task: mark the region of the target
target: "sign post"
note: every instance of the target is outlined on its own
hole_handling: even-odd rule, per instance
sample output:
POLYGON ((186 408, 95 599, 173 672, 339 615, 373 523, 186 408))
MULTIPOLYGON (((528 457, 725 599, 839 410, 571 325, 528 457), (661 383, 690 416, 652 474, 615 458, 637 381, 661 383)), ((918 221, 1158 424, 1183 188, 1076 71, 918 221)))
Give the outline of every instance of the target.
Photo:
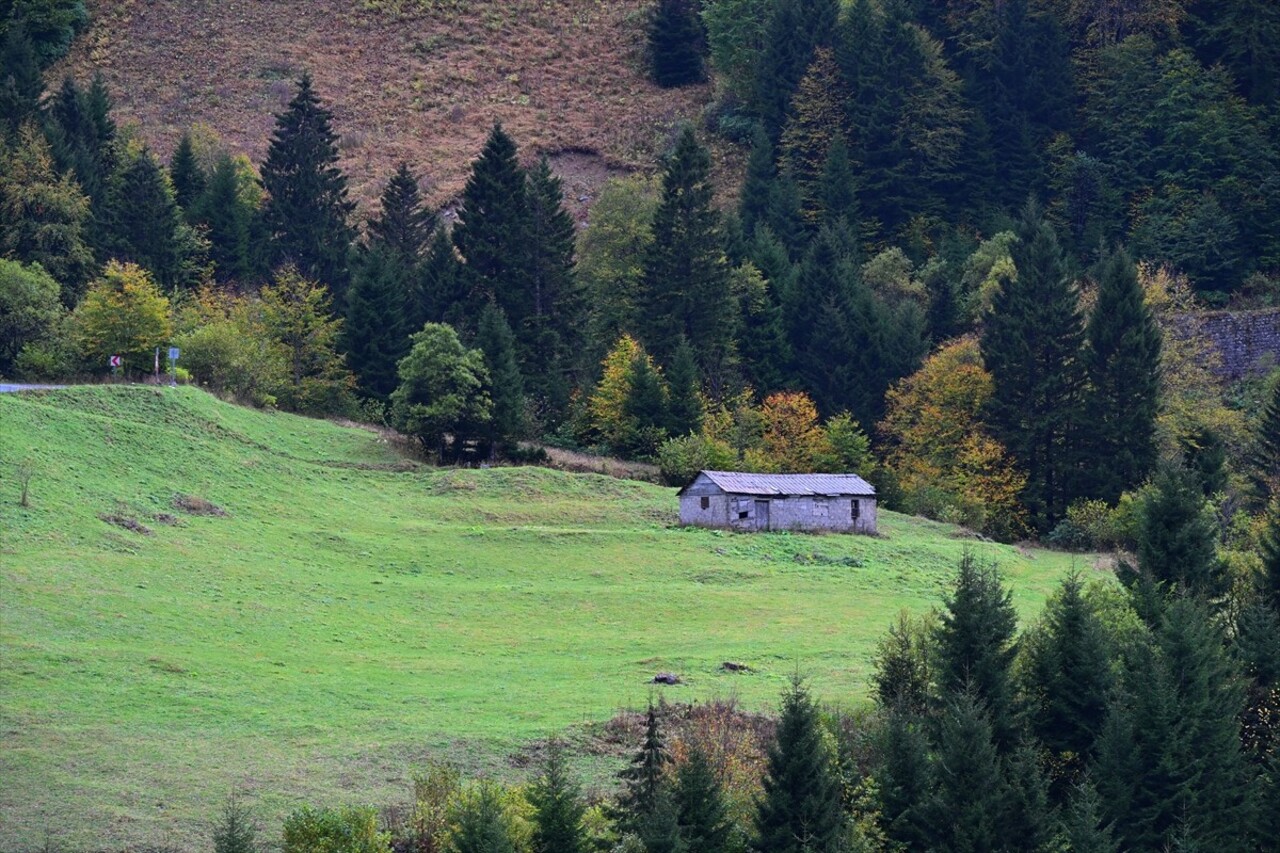
POLYGON ((168 350, 170 381, 170 386, 176 386, 176 364, 180 356, 180 349, 177 347, 170 347, 168 350))
POLYGON ((109 358, 109 363, 111 370, 113 381, 116 377, 119 369, 122 365, 122 357, 119 355, 111 355, 109 358))

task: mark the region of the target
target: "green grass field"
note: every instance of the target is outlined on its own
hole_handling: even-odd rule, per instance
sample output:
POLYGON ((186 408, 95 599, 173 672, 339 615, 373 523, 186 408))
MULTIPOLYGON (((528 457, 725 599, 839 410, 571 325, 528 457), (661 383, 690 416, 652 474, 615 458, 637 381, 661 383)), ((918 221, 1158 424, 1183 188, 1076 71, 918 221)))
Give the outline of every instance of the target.
POLYGON ((687 684, 664 689, 673 702, 735 695, 750 708, 768 708, 797 669, 824 700, 850 705, 864 701, 873 645, 898 610, 932 607, 964 547, 1000 562, 1023 615, 1033 615, 1050 589, 1081 558, 964 540, 954 528, 885 512, 881 537, 741 535, 677 528, 674 489, 526 467, 460 472, 408 465, 374 432, 230 406, 194 389, 100 387, 0 398, 0 850, 37 847, 49 836, 65 845, 101 847, 139 842, 197 847, 227 790, 242 787, 274 833, 280 816, 299 803, 394 802, 407 797, 409 773, 433 756, 459 761, 471 771, 501 771, 520 744, 645 703, 655 671, 679 672, 687 684), (173 508, 180 493, 225 507, 227 516, 195 516, 173 508), (34 464, 30 508, 19 508, 15 473, 23 459, 34 464), (153 532, 147 536, 101 520, 103 515, 135 519, 153 532), (718 669, 725 659, 748 663, 756 672, 732 675, 718 669))

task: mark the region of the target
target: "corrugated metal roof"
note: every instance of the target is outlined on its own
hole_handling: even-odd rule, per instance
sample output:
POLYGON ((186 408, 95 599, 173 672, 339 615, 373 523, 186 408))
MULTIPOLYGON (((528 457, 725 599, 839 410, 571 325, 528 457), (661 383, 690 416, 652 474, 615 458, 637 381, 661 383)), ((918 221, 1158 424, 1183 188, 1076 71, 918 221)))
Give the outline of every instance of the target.
POLYGON ((822 496, 850 495, 875 496, 875 490, 867 481, 853 474, 766 474, 712 471, 701 471, 726 493, 760 495, 822 496))

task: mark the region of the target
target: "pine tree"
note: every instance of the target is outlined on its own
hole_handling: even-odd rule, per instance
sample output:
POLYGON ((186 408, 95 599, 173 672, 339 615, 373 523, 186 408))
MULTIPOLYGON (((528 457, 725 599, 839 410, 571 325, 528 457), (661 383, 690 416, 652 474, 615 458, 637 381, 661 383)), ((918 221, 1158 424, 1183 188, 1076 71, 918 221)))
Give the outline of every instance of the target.
POLYGON ((213 839, 214 853, 255 853, 258 849, 257 832, 250 809, 233 792, 225 802, 219 819, 213 831, 213 839))
POLYGON ((73 307, 78 301, 95 268, 94 256, 87 239, 87 225, 91 214, 89 201, 69 174, 58 175, 55 171, 49 145, 34 123, 27 123, 20 130, 13 147, 0 145, 0 254, 26 263, 39 263, 62 287, 61 298, 64 306, 73 307))
POLYGON ((563 419, 569 404, 571 384, 570 365, 583 340, 582 329, 585 319, 585 307, 576 281, 574 261, 576 231, 571 217, 565 207, 561 180, 555 176, 545 155, 529 173, 527 182, 530 214, 532 297, 532 314, 523 333, 523 370, 543 427, 553 428, 563 419))
POLYGON ((1162 849, 1179 837, 1213 850, 1246 849, 1245 838, 1253 817, 1249 787, 1252 779, 1241 750, 1239 717, 1244 703, 1239 678, 1207 610, 1191 598, 1177 598, 1167 606, 1149 642, 1131 650, 1123 691, 1118 697, 1100 747, 1095 777, 1105 810, 1124 847, 1135 850, 1162 849))
POLYGON ((624 403, 623 412, 630 426, 631 433, 622 449, 630 454, 643 457, 652 456, 667 435, 666 426, 670 421, 667 388, 661 376, 652 365, 649 357, 641 351, 632 361, 628 374, 628 393, 624 403))
POLYGON ((438 227, 432 238, 426 257, 423 262, 412 300, 411 327, 420 328, 422 324, 443 322, 452 324, 457 328, 468 328, 469 324, 462 321, 481 310, 484 302, 477 304, 470 297, 450 232, 446 228, 438 227))
POLYGON ((355 206, 348 198, 346 177, 338 166, 338 138, 331 126, 332 113, 323 106, 312 87, 310 74, 301 76, 296 94, 284 112, 278 116, 266 160, 261 167, 261 178, 267 197, 260 214, 268 239, 268 259, 271 267, 290 262, 305 276, 319 281, 330 287, 338 304, 343 302, 350 277, 350 257, 355 235, 349 221, 355 206))
POLYGON ((408 273, 394 256, 376 247, 362 252, 347 298, 347 308, 343 330, 342 348, 346 352, 348 365, 357 377, 361 391, 374 399, 386 402, 399 383, 397 364, 409 352, 409 331, 403 324, 406 297, 405 289, 408 273))
POLYGON ((757 124, 753 129, 751 150, 747 163, 745 176, 739 199, 739 216, 744 233, 749 237, 754 236, 758 225, 767 223, 768 219, 773 184, 776 176, 775 155, 774 145, 762 127, 757 124))
POLYGON ((674 795, 678 816, 680 836, 687 851, 700 853, 728 853, 733 831, 733 825, 728 813, 721 786, 704 751, 694 745, 678 769, 674 795))
POLYGON ((1247 458, 1248 472, 1252 488, 1252 497, 1256 506, 1266 507, 1273 498, 1280 496, 1280 382, 1276 382, 1273 387, 1255 428, 1252 447, 1247 458))
POLYGON ((1057 824, 1056 816, 1050 803, 1049 782, 1042 767, 1040 749, 1032 742, 1024 742, 1004 761, 1002 769, 1006 795, 1000 822, 1000 831, 1005 840, 1005 850, 1039 853, 1050 850, 1057 824))
POLYGON ((1093 440, 1088 444, 1090 464, 1088 493, 1114 505, 1121 493, 1140 484, 1152 470, 1156 461, 1155 420, 1159 406, 1161 334, 1151 312, 1145 304, 1135 265, 1123 251, 1114 252, 1103 264, 1097 299, 1086 330, 1087 345, 1083 351, 1088 387, 1085 402, 1087 429, 1093 440))
POLYGON ((874 657, 875 669, 872 679, 876 689, 875 698, 882 708, 890 711, 899 710, 909 715, 922 716, 928 711, 930 679, 931 638, 925 629, 903 610, 879 643, 874 657))
POLYGON ((166 176, 150 152, 144 148, 133 158, 121 164, 121 170, 110 180, 105 220, 102 224, 104 245, 112 257, 137 264, 151 271, 162 286, 168 287, 195 285, 200 278, 206 251, 183 220, 166 176))
POLYGON ((653 12, 649 27, 648 42, 651 78, 662 88, 678 87, 701 82, 704 76, 702 54, 705 39, 696 0, 658 0, 653 12))
POLYGON ((793 95, 788 109, 787 120, 779 141, 779 159, 784 168, 790 169, 800 190, 802 200, 801 211, 804 221, 810 225, 816 224, 825 212, 821 197, 827 188, 823 185, 824 169, 836 140, 842 138, 847 121, 842 108, 840 73, 829 49, 819 47, 814 52, 813 58, 793 95))
POLYGON ((645 734, 642 744, 628 766, 620 774, 624 789, 618 800, 619 822, 624 832, 636 832, 647 817, 657 809, 666 785, 666 774, 671 758, 662 736, 661 725, 656 707, 650 702, 646 715, 645 734))
POLYGON ((44 86, 40 65, 28 32, 22 20, 11 21, 0 45, 0 94, 0 143, 15 136, 22 125, 38 118, 44 86))
POLYGON ((643 315, 641 334, 647 350, 663 363, 669 363, 682 337, 688 341, 705 376, 722 366, 731 353, 735 321, 727 265, 721 244, 718 215, 712 203, 713 189, 710 179, 710 156, 697 140, 691 127, 685 129, 663 175, 663 195, 653 221, 653 240, 645 260, 642 294, 643 315))
POLYGON ((945 599, 937 634, 937 668, 935 679, 945 698, 968 691, 985 708, 997 747, 1003 753, 1011 751, 1017 739, 1011 669, 1015 653, 1016 613, 1012 604, 1012 593, 1004 585, 995 565, 980 565, 972 553, 966 552, 961 558, 952 590, 945 599))
POLYGON ((382 193, 380 214, 369 221, 370 243, 392 254, 405 269, 412 269, 419 263, 426 253, 437 223, 435 214, 424 207, 417 180, 406 163, 401 162, 382 193))
POLYGON ((513 442, 524 436, 525 431, 524 412, 525 401, 524 384, 517 362, 516 339, 501 309, 489 302, 481 312, 476 335, 476 345, 483 353, 489 373, 493 408, 492 429, 494 442, 500 444, 513 442))
POLYGON ((756 78, 753 106, 769 138, 776 140, 782 131, 788 105, 818 46, 828 43, 834 30, 839 12, 839 0, 780 0, 772 4, 756 78))
POLYGON ((1108 698, 1113 685, 1110 652, 1100 623, 1093 608, 1084 596, 1083 582, 1079 574, 1071 574, 1046 605, 1040 631, 1026 639, 1023 672, 1023 693, 1027 702, 1027 719, 1031 732, 1053 757, 1054 783, 1058 799, 1076 784, 1080 773, 1091 758, 1106 717, 1108 698))
POLYGON ((1262 560, 1262 572, 1258 580, 1258 590, 1260 599, 1276 613, 1280 615, 1280 507, 1273 505, 1268 511, 1267 521, 1261 544, 1260 553, 1262 560))
POLYGON ((658 790, 653 808, 640 819, 636 829, 636 833, 646 853, 688 853, 680 833, 679 814, 670 784, 666 783, 658 790))
POLYGON ((1018 276, 1000 290, 985 324, 981 344, 984 363, 993 378, 994 390, 988 406, 987 421, 997 439, 1007 448, 1028 477, 1023 500, 1036 526, 1045 532, 1058 521, 1077 494, 1078 427, 1085 380, 1081 352, 1083 334, 1076 293, 1055 235, 1034 205, 1027 206, 1012 253, 1018 276))
POLYGON ((928 753, 929 743, 921 728, 921 718, 915 712, 901 708, 889 710, 883 729, 880 753, 881 761, 875 776, 878 783, 881 825, 887 838, 910 850, 926 850, 932 836, 926 819, 933 785, 932 770, 928 753))
POLYGON ((1210 498, 1222 492, 1228 487, 1229 477, 1226 465, 1227 459, 1227 448, 1217 430, 1206 426, 1198 429, 1183 438, 1180 442, 1184 465, 1196 478, 1205 497, 1210 498))
POLYGON ((585 812, 579 787, 570 777, 563 745, 558 741, 552 741, 539 777, 529 789, 527 797, 534 810, 534 828, 530 846, 533 853, 585 853, 586 849, 582 823, 585 812))
POLYGON ((492 299, 504 312, 519 340, 528 319, 534 315, 534 284, 532 280, 530 203, 525 174, 518 165, 516 145, 500 124, 495 124, 465 186, 457 223, 453 229, 453 241, 463 260, 465 278, 475 300, 492 299))
POLYGON ((458 811, 456 823, 451 839, 453 853, 516 853, 518 848, 512 838, 503 807, 501 790, 494 783, 482 782, 470 795, 464 798, 458 811))
POLYGON ((1121 853, 1110 824, 1103 823, 1102 813, 1103 808, 1096 789, 1090 780, 1086 779, 1074 789, 1063 818, 1062 839, 1069 853, 1121 853))
POLYGON ((225 155, 218 160, 209 176, 205 188, 186 211, 188 221, 201 228, 209 244, 209 259, 213 262, 215 279, 222 282, 252 277, 255 272, 250 246, 250 225, 256 212, 242 192, 243 178, 235 160, 225 155))
POLYGON ((1167 467, 1157 472, 1153 481, 1154 489, 1140 507, 1137 556, 1142 580, 1163 585, 1170 590, 1178 590, 1208 600, 1215 599, 1227 591, 1229 579, 1217 554, 1218 527, 1194 476, 1183 469, 1167 467))
POLYGON ((757 257, 763 252, 778 252, 771 258, 764 259, 774 267, 777 278, 772 279, 762 274, 753 262, 747 261, 733 272, 739 282, 738 294, 741 310, 738 338, 742 372, 747 383, 763 397, 786 388, 794 359, 783 327, 783 315, 778 299, 779 280, 785 288, 792 267, 785 251, 765 228, 749 248, 749 253, 757 257))
POLYGON ((82 191, 90 201, 92 215, 86 226, 86 238, 95 249, 101 248, 104 236, 97 224, 104 216, 109 199, 106 183, 116 167, 115 137, 117 129, 110 115, 112 104, 101 77, 95 77, 88 91, 82 91, 71 77, 65 77, 58 91, 49 101, 45 110, 46 132, 58 171, 71 170, 82 191))
POLYGON ((834 224, 844 221, 846 227, 856 231, 860 217, 856 189, 856 182, 847 144, 842 134, 833 140, 827 152, 817 191, 817 202, 822 222, 834 224))
POLYGON ((193 202, 203 193, 207 182, 207 177, 196 158, 190 132, 184 132, 171 158, 169 166, 169 176, 173 189, 175 201, 184 212, 189 212, 193 202))
POLYGON ((949 696, 939 725, 936 759, 934 763, 935 789, 922 808, 932 837, 928 849, 978 851, 999 849, 1007 805, 1007 788, 1002 773, 991 724, 980 699, 971 690, 962 690, 949 696))
POLYGON ((699 380, 693 351, 686 341, 681 339, 667 373, 667 380, 670 393, 667 428, 671 435, 678 437, 699 432, 704 413, 699 393, 699 380))
POLYGON ((797 678, 784 694, 774 742, 769 746, 762 798, 758 802, 755 820, 757 839, 754 849, 760 853, 832 853, 841 849, 845 834, 845 822, 841 807, 839 783, 819 718, 818 711, 804 685, 797 678))

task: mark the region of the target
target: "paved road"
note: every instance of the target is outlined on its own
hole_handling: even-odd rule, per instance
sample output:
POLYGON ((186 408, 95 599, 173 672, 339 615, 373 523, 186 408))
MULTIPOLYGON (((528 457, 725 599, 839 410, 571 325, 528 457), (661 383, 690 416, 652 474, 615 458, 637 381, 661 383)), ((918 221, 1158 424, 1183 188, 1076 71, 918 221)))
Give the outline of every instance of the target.
POLYGON ((12 393, 31 390, 54 390, 66 388, 66 385, 28 384, 0 383, 0 393, 12 393))

